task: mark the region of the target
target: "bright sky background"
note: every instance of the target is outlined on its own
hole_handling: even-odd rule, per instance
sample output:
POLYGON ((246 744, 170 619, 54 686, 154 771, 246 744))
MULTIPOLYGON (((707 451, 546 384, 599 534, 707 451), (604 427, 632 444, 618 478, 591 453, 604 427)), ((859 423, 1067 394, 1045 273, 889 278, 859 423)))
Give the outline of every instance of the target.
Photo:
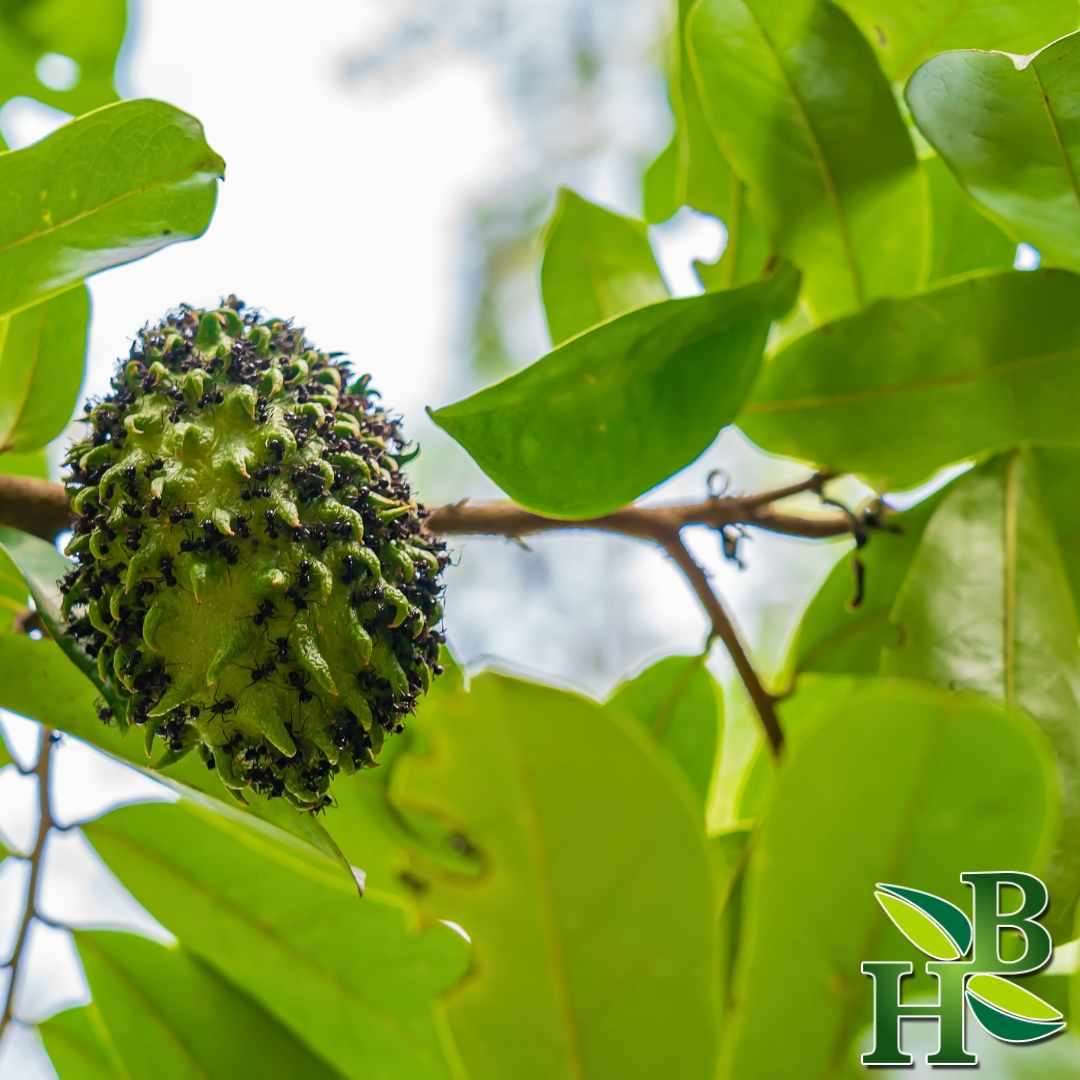
MULTIPOLYGON (((529 169, 531 143, 508 101, 505 76, 494 62, 444 42, 421 51, 401 70, 350 82, 343 74, 347 58, 377 46, 416 5, 335 0, 247 3, 230 0, 147 0, 135 23, 123 93, 164 99, 202 119, 210 143, 228 163, 209 234, 91 280, 93 313, 86 392, 105 393, 117 357, 127 355, 135 330, 182 301, 208 306, 231 292, 278 315, 294 316, 323 348, 347 351, 426 447, 421 491, 429 500, 497 494, 456 446, 433 431, 422 407, 445 402, 468 382, 463 307, 469 285, 468 228, 476 205, 529 169)), ((646 546, 611 537, 560 535, 530 541, 531 552, 504 541, 475 540, 454 544, 458 563, 449 574, 447 625, 451 644, 462 659, 478 664, 485 658, 600 694, 652 657, 700 649, 706 623, 686 585, 666 559, 646 546)), ((691 537, 767 667, 776 664, 785 627, 842 548, 756 536, 746 550, 751 569, 741 573, 721 559, 715 535, 691 537)), ((632 213, 637 198, 625 163, 634 151, 658 150, 666 138, 662 87, 652 58, 628 37, 626 67, 602 93, 634 114, 609 117, 608 130, 629 131, 646 142, 598 155, 594 169, 566 168, 581 193, 632 213)), ((57 915, 81 906, 85 918, 146 921, 75 833, 67 835, 50 856, 48 895, 57 915)), ((710 470, 723 467, 734 489, 753 489, 798 475, 797 468, 764 460, 736 434, 726 434, 710 452, 651 498, 702 498, 710 470)), ((60 783, 70 791, 67 820, 84 820, 110 799, 134 798, 146 782, 77 743, 59 750, 60 783)), ((80 990, 78 966, 66 933, 41 928, 32 944, 38 976, 19 1000, 24 1016, 43 1018, 80 990)), ((686 213, 653 234, 664 273, 677 295, 697 290, 690 260, 718 256, 724 233, 715 222, 686 213)), ((35 781, 0 770, 0 829, 20 848, 34 829, 35 781)), ((42 137, 60 119, 42 108, 13 102, 0 115, 5 137, 16 147, 42 137)), ((0 1053, 0 1080, 55 1075, 18 1031, 0 1053)), ((0 955, 10 947, 24 868, 10 860, 0 870, 0 955)), ((544 347, 535 296, 521 340, 533 360, 544 347)), ((730 769, 746 751, 745 729, 729 711, 730 769)), ((33 727, 8 719, 4 731, 17 749, 33 744, 33 727)), ((654 41, 651 24, 639 36, 654 41)))

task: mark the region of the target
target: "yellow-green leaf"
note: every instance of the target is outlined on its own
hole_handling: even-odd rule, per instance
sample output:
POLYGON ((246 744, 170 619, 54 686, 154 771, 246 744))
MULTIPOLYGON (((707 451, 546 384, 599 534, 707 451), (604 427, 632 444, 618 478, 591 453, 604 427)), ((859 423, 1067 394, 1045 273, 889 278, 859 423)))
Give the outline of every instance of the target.
POLYGON ((1062 1014, 1040 998, 1011 981, 993 974, 981 973, 973 976, 968 980, 967 987, 968 991, 977 995, 990 1004, 1002 1010, 1023 1018, 1035 1021, 1051 1021, 1061 1019, 1062 1014))
POLYGON ((961 954, 952 940, 936 922, 917 908, 898 898, 880 891, 875 891, 875 896, 888 916, 905 937, 925 953, 939 960, 950 960, 959 959, 961 954))

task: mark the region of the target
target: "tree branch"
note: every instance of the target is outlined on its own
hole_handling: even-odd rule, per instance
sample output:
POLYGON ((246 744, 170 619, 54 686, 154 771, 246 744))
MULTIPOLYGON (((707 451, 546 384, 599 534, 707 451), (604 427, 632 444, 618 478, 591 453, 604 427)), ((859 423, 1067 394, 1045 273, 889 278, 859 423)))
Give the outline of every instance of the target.
POLYGON ((0 526, 13 527, 50 541, 59 533, 71 526, 71 512, 66 492, 62 486, 47 481, 20 476, 0 475, 0 526))
POLYGON ((774 756, 779 754, 783 745, 783 734, 774 709, 776 699, 762 685, 731 620, 702 568, 693 558, 681 538, 677 538, 664 546, 665 550, 682 571, 695 591, 710 620, 711 626, 710 641, 717 637, 722 640, 757 711, 774 756))
POLYGON ((37 765, 33 771, 39 777, 39 824, 34 848, 30 856, 31 872, 26 903, 15 946, 10 963, 11 971, 3 1013, 0 1019, 0 1040, 13 1017, 16 988, 22 957, 30 923, 36 915, 36 905, 41 862, 46 840, 53 823, 51 812, 49 780, 52 748, 56 737, 52 728, 43 725, 37 765))

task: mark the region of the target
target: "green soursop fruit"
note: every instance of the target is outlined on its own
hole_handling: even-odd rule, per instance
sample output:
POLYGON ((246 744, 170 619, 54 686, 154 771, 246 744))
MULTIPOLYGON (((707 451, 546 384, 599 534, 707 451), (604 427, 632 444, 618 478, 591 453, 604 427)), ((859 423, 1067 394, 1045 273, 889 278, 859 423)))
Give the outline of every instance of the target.
POLYGON ((403 466, 411 459, 396 422, 373 403, 367 375, 349 383, 349 366, 309 346, 302 331, 279 319, 262 319, 232 297, 215 312, 183 308, 152 329, 143 329, 106 400, 86 409, 89 435, 69 452, 67 487, 77 517, 68 551, 79 563, 61 583, 68 629, 96 661, 101 679, 123 705, 123 716, 102 708, 103 718, 143 729, 148 755, 158 737, 167 745, 162 765, 196 749, 239 799, 245 788, 315 811, 329 804, 331 776, 374 764, 386 734, 398 731, 439 668, 440 572, 447 560, 443 544, 423 529, 424 510, 411 497, 403 466))

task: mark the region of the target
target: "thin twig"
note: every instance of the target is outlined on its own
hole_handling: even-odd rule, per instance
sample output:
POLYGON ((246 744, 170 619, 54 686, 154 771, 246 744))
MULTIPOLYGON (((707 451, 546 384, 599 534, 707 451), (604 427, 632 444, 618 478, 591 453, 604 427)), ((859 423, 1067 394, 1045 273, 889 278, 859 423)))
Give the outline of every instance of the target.
POLYGON ((783 745, 783 733, 775 712, 775 698, 763 686, 749 658, 736 629, 701 566, 695 561, 680 537, 663 546, 691 584, 710 620, 712 638, 720 638, 727 649, 760 718, 773 755, 779 755, 783 745))
POLYGON ((21 960, 30 924, 37 914, 37 895, 41 861, 47 837, 53 823, 51 811, 49 782, 51 755, 55 737, 52 728, 43 725, 37 765, 33 771, 39 777, 39 801, 40 815, 35 845, 30 857, 31 871, 26 903, 15 946, 10 963, 11 975, 8 985, 4 1009, 0 1023, 0 1038, 1 1040, 13 1016, 17 980, 19 976, 21 960))

